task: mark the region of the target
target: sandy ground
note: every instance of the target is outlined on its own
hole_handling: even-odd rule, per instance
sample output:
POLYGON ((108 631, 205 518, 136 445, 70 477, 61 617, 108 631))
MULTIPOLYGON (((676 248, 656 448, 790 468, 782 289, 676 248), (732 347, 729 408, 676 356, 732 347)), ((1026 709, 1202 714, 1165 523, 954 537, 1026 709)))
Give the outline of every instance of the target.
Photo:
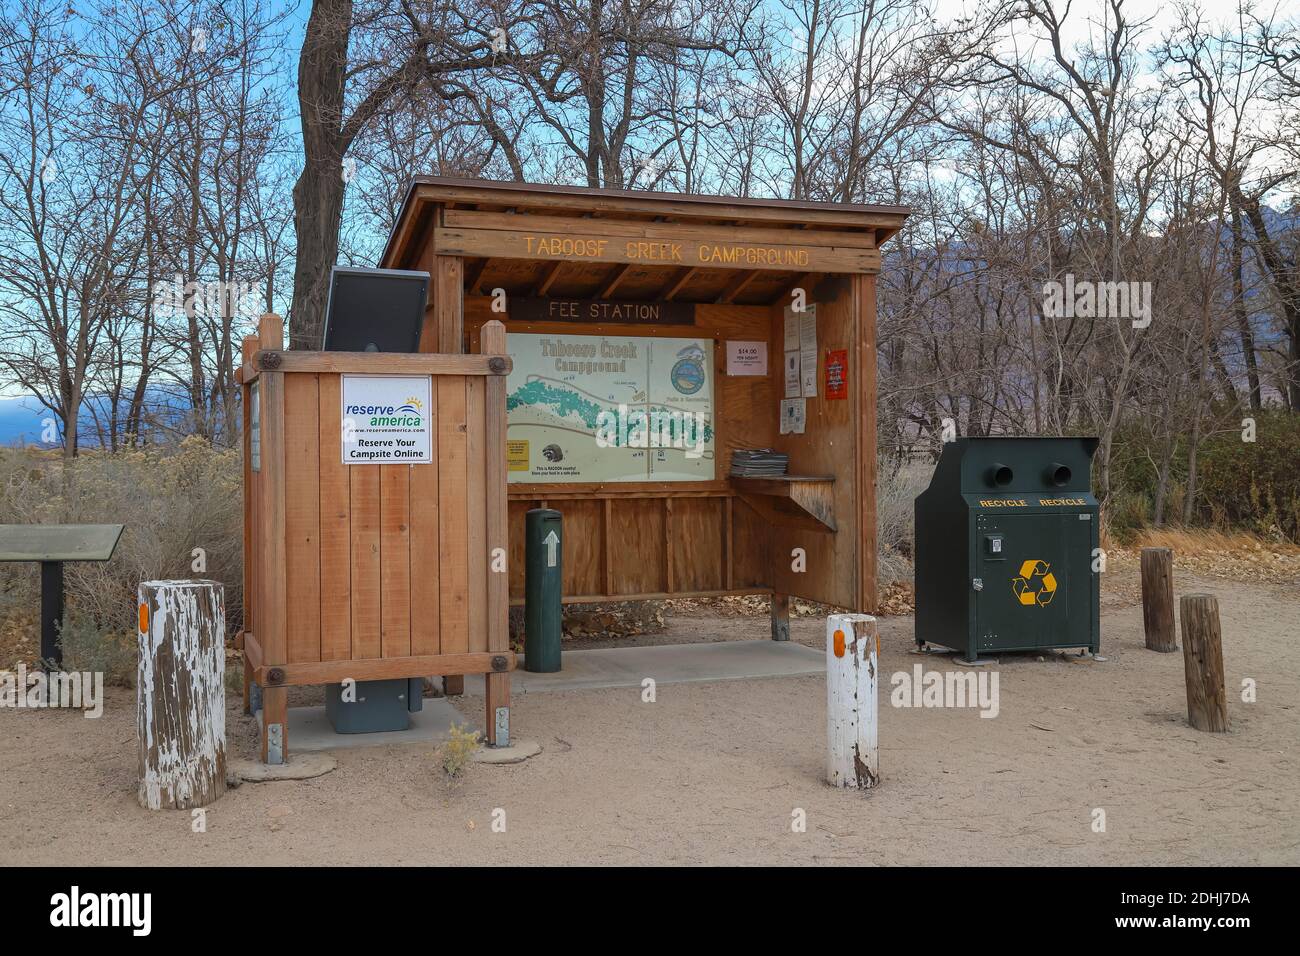
MULTIPOLYGON (((0 859, 9 864, 581 864, 1300 864, 1300 603, 1294 586, 1177 579, 1178 591, 1210 590, 1220 597, 1232 731, 1224 736, 1199 733, 1186 726, 1181 653, 1161 655, 1144 650, 1133 578, 1108 576, 1102 628, 1105 664, 1004 656, 1000 666, 1001 713, 985 720, 974 710, 880 709, 882 787, 866 794, 836 791, 823 784, 824 682, 806 678, 660 686, 655 704, 642 703, 637 689, 534 694, 515 700, 512 731, 543 743, 544 753, 521 765, 472 767, 462 782, 448 783, 433 752, 421 746, 339 751, 337 771, 310 781, 242 785, 208 809, 206 833, 193 833, 189 813, 147 813, 135 803, 134 694, 112 690, 104 717, 92 721, 70 712, 0 710, 0 859), (1246 676, 1258 681, 1258 703, 1241 703, 1239 687, 1246 676), (1097 808, 1105 810, 1105 833, 1092 831, 1097 808), (791 830, 798 810, 806 814, 806 832, 791 830), (491 826, 497 810, 504 811, 505 833, 491 826)), ((670 617, 667 641, 765 637, 767 619, 702 613, 670 617)), ((910 656, 911 617, 882 618, 882 672, 944 666, 943 659, 910 656)), ((231 705, 231 747, 236 754, 252 755, 251 726, 231 705)), ((794 639, 822 647, 822 621, 795 620, 794 639)), ((461 709, 477 716, 482 701, 467 696, 461 709)))

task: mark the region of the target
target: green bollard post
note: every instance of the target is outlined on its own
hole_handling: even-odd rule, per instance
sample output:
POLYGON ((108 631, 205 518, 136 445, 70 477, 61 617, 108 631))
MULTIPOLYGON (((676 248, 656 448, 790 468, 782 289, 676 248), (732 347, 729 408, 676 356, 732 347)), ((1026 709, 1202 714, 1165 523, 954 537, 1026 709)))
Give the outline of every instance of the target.
POLYGON ((526 515, 525 582, 525 670, 532 672, 558 672, 561 668, 562 515, 557 510, 541 508, 529 510, 526 515))

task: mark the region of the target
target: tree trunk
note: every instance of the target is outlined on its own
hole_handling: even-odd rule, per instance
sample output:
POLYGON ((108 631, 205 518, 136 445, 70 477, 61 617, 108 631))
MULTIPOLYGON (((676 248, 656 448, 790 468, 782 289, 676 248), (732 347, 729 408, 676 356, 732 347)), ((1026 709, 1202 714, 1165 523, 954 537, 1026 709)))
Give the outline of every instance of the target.
POLYGON ((300 56, 298 73, 300 117, 304 149, 304 167, 293 189, 297 251, 290 321, 290 348, 319 348, 327 298, 330 270, 336 261, 345 187, 342 162, 347 147, 343 117, 348 49, 353 7, 351 0, 314 0, 300 56))
POLYGON ((1234 202, 1232 208, 1232 265, 1233 307, 1244 360, 1246 366, 1250 408, 1258 412, 1262 406, 1261 387, 1253 334, 1245 301, 1244 276, 1244 243, 1242 234, 1240 209, 1234 202))
POLYGON ((1293 411, 1300 411, 1300 285, 1294 277, 1294 271, 1288 267, 1277 244, 1268 232, 1258 199, 1248 200, 1238 193, 1235 197, 1245 212, 1255 235, 1254 246, 1269 278, 1282 311, 1283 322, 1288 338, 1287 358, 1288 362, 1284 375, 1288 406, 1293 411))
POLYGON ((144 581, 139 587, 139 651, 137 693, 139 764, 138 800, 146 809, 187 809, 211 803, 224 793, 226 785, 225 722, 225 623, 222 585, 211 580, 144 581))

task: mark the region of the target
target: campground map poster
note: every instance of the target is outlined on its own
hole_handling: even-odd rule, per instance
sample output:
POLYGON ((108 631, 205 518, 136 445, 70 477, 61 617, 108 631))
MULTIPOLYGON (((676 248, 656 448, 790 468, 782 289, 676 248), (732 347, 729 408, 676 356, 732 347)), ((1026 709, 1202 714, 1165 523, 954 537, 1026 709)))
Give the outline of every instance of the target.
POLYGON ((506 342, 514 365, 507 381, 507 453, 509 481, 522 483, 674 481, 697 481, 714 479, 713 390, 713 340, 624 336, 510 333, 506 342))

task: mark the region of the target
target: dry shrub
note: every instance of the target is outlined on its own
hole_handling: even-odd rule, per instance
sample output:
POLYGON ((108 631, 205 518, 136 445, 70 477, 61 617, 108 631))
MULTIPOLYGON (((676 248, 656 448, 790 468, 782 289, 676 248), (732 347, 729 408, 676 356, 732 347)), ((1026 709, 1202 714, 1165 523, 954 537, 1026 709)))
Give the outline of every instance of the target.
POLYGON ((448 777, 454 780, 462 776, 480 745, 479 734, 467 726, 453 723, 450 728, 448 738, 439 749, 439 755, 441 766, 448 777))
POLYGON ((926 462, 907 463, 898 468, 882 462, 878 470, 877 507, 877 528, 879 561, 878 580, 883 584, 910 580, 913 575, 914 499, 928 487, 934 464, 926 462))
MULTIPOLYGON (((104 661, 106 673, 119 673, 123 645, 134 655, 137 586, 143 580, 202 577, 224 584, 228 626, 238 628, 242 619, 242 523, 241 464, 238 450, 213 448, 205 439, 190 437, 176 445, 110 453, 84 452, 70 462, 50 453, 24 449, 0 449, 0 523, 122 523, 126 527, 112 560, 106 563, 74 562, 65 565, 68 643, 83 660, 104 661), (194 570, 196 547, 205 550, 206 569, 194 570)), ((0 610, 37 605, 39 595, 37 578, 24 565, 0 565, 0 586, 5 594, 0 610)))

